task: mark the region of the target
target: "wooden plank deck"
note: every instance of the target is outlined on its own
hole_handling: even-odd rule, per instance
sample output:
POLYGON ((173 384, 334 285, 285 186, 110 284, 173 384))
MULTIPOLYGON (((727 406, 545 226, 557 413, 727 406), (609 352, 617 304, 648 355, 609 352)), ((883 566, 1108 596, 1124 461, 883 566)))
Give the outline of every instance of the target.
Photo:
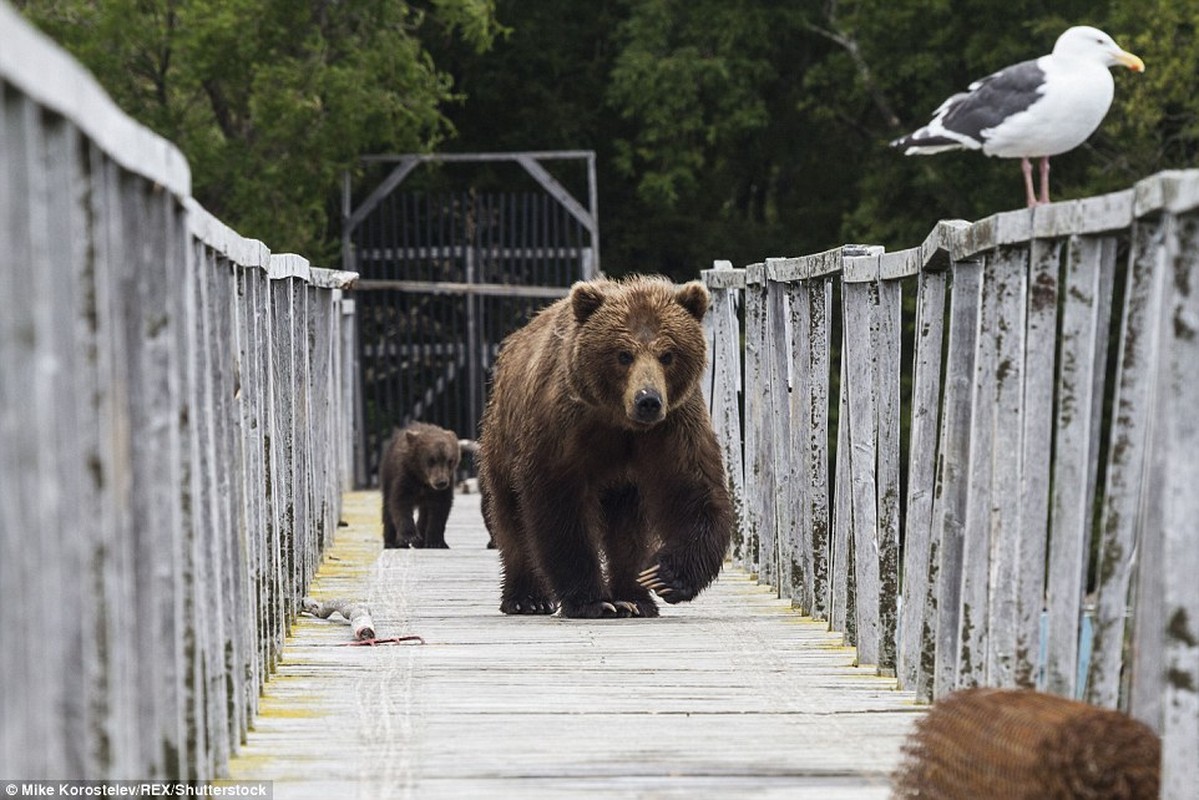
POLYGON ((347 495, 345 521, 314 583, 314 597, 366 597, 372 606, 379 637, 419 633, 424 646, 341 647, 351 637, 347 623, 304 617, 298 622, 260 704, 260 714, 231 768, 231 778, 273 780, 275 798, 626 798, 885 798, 902 739, 920 713, 911 693, 896 691, 894 682, 853 666, 854 653, 820 623, 801 617, 746 575, 728 567, 719 581, 692 604, 665 606, 660 619, 592 621, 506 617, 498 612, 498 561, 486 542, 477 495, 458 495, 447 533, 451 551, 381 550, 378 492, 347 495))

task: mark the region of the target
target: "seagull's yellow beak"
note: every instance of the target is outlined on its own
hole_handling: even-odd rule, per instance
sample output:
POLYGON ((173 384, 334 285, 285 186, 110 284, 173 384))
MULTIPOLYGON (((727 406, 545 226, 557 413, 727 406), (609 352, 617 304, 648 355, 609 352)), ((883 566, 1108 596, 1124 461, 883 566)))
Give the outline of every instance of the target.
POLYGON ((1142 59, 1135 55, 1126 51, 1120 50, 1115 56, 1117 62, 1131 70, 1139 73, 1145 71, 1145 65, 1142 59))

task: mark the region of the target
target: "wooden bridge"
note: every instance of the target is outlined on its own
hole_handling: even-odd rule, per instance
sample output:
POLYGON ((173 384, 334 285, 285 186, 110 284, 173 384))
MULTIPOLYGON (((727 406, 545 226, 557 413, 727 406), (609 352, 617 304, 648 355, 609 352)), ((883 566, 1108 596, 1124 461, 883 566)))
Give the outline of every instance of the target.
POLYGON ((344 527, 311 588, 316 598, 353 597, 369 600, 379 636, 420 635, 424 645, 353 647, 347 623, 304 617, 296 623, 264 693, 254 727, 230 768, 232 778, 272 780, 276 797, 404 796, 438 798, 686 797, 885 798, 903 737, 920 711, 911 692, 896 691, 895 681, 854 665, 855 652, 824 624, 799 617, 777 594, 733 568, 691 605, 666 607, 659 619, 590 621, 507 617, 499 613, 499 570, 495 551, 488 549, 476 494, 458 496, 447 533, 451 551, 381 550, 378 492, 347 494, 344 527))
POLYGON ((319 269, 232 232, 191 199, 188 166, 175 148, 125 117, 81 68, 0 2, 0 481, 0 593, 8 619, 0 654, 0 779, 210 780, 225 776, 274 780, 278 796, 674 796, 883 797, 904 736, 927 702, 969 685, 1032 686, 1130 712, 1162 735, 1163 798, 1190 798, 1199 780, 1199 459, 1199 171, 1158 175, 1116 194, 937 226, 921 246, 892 254, 866 245, 704 272, 712 294, 709 396, 741 522, 724 576, 693 604, 665 609, 661 620, 510 619, 498 613, 497 560, 485 547, 474 494, 459 497, 448 552, 380 552, 376 494, 347 494, 354 393, 352 274, 319 269), (298 616, 301 596, 353 596, 373 603, 380 636, 418 634, 426 644, 350 648, 345 625, 298 616))

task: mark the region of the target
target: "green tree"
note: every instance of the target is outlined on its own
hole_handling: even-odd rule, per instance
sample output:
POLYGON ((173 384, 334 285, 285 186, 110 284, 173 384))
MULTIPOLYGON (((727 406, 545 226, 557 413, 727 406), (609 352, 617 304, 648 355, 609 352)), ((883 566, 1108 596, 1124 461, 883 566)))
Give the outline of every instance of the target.
MULTIPOLYGON (((858 240, 896 248, 916 245, 940 217, 975 219, 1023 204, 1017 164, 968 152, 905 158, 887 146, 889 140, 924 123, 944 98, 997 68, 1047 52, 1060 32, 1072 24, 1096 24, 1147 61, 1144 76, 1117 71, 1116 101, 1103 126, 1084 147, 1054 159, 1054 196, 1061 199, 1116 189, 1161 169, 1193 166, 1199 145, 1199 0, 1095 3, 1087 0, 830 0, 780 3, 775 0, 429 0, 336 3, 329 0, 31 0, 18 4, 89 65, 123 107, 180 145, 190 159, 200 201, 247 234, 327 260, 337 249, 338 175, 361 154, 380 151, 593 149, 597 151, 605 270, 661 271, 685 278, 720 257, 744 264, 767 255, 795 255, 858 240)), ((511 176, 482 169, 479 177, 502 189, 511 176)))
MULTIPOLYGON (((1073 24, 1092 24, 1105 29, 1127 48, 1143 56, 1149 65, 1146 76, 1116 70, 1116 100, 1104 124, 1085 146, 1053 159, 1054 199, 1078 197, 1122 187, 1168 165, 1168 158, 1153 163, 1136 152, 1151 136, 1144 128, 1137 135, 1119 134, 1129 120, 1143 115, 1130 104, 1153 84, 1144 80, 1176 59, 1176 54, 1152 44, 1143 48, 1140 33, 1154 13, 1141 4, 1134 14, 1124 3, 1102 4, 1069 0, 1053 3, 1051 12, 1035 0, 927 0, 898 4, 877 0, 839 4, 845 8, 841 22, 859 44, 862 58, 871 65, 878 87, 896 110, 905 132, 923 124, 943 99, 965 88, 969 82, 1012 63, 1050 52, 1057 35, 1073 24)), ((975 219, 1022 205, 1021 179, 1015 161, 984 157, 973 151, 901 158, 885 144, 893 134, 877 115, 867 114, 860 119, 875 134, 875 142, 862 153, 852 212, 844 220, 842 234, 895 247, 913 246, 939 218, 975 219)), ((840 96, 821 88, 816 93, 832 108, 844 108, 845 101, 861 94, 862 86, 847 64, 831 61, 821 65, 821 83, 848 86, 848 93, 840 96)), ((1155 92, 1148 105, 1156 105, 1163 97, 1155 92)), ((1179 0, 1178 5, 1196 6, 1195 0, 1179 0)))
POLYGON ((492 0, 428 0, 424 2, 350 2, 274 0, 27 0, 17 3, 24 13, 82 60, 125 110, 179 146, 192 164, 193 193, 202 204, 245 235, 264 240, 276 251, 293 250, 327 264, 337 251, 337 202, 340 174, 364 151, 431 151, 453 133, 442 108, 457 99, 449 75, 435 65, 424 43, 428 40, 455 39, 476 50, 486 50, 499 32, 492 0))
POLYGON ((1199 163, 1199 33, 1199 0, 1153 0, 1132 5, 1114 2, 1109 17, 1110 28, 1124 34, 1122 44, 1146 59, 1147 71, 1133 80, 1119 81, 1115 106, 1095 145, 1095 157, 1088 165, 1088 184, 1097 190, 1117 189, 1159 170, 1192 167, 1199 163))
POLYGON ((744 263, 767 251, 796 253, 819 245, 806 232, 837 228, 845 195, 836 190, 842 178, 833 171, 805 171, 805 162, 819 162, 834 134, 824 120, 802 117, 803 82, 796 79, 826 56, 831 45, 809 33, 810 6, 748 0, 715 1, 648 0, 631 5, 628 19, 615 34, 619 49, 604 99, 629 124, 630 131, 617 141, 612 171, 635 184, 640 260, 678 275, 692 275, 718 257, 744 263))
POLYGON ((1120 187, 1160 169, 1194 164, 1195 112, 1199 107, 1193 37, 1197 0, 1152 0, 1148 7, 1061 0, 1047 8, 1040 0, 829 0, 781 4, 772 0, 595 0, 497 0, 497 15, 512 31, 489 52, 436 51, 468 99, 448 112, 460 135, 448 145, 460 150, 586 148, 598 151, 605 270, 658 270, 689 277, 719 256, 744 264, 763 256, 811 252, 849 241, 867 241, 895 248, 916 245, 939 218, 978 218, 1023 204, 1022 184, 1016 163, 967 152, 905 158, 887 146, 891 139, 924 123, 943 99, 997 68, 1047 52, 1062 29, 1085 22, 1105 28, 1150 65, 1145 76, 1118 72, 1116 102, 1103 127, 1083 148, 1054 159, 1055 198, 1070 198, 1120 187))

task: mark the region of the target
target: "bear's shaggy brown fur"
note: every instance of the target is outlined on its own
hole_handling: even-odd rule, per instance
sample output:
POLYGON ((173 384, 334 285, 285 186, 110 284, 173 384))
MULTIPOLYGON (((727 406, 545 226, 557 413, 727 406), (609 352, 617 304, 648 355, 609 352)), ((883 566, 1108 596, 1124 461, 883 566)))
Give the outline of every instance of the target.
POLYGON ((395 433, 385 452, 380 471, 380 481, 383 493, 383 532, 385 548, 446 548, 445 527, 452 506, 455 474, 461 455, 459 439, 454 432, 433 425, 416 422, 395 433), (413 519, 414 510, 418 513, 417 520, 413 519))
POLYGON ((663 278, 637 277, 618 282, 606 280, 574 284, 569 297, 552 304, 503 343, 483 420, 479 454, 480 484, 485 519, 500 551, 503 566, 502 611, 513 615, 559 612, 566 617, 658 616, 651 589, 670 604, 692 599, 718 575, 734 523, 722 459, 700 388, 706 357, 702 321, 710 301, 706 288, 696 281, 678 287, 663 278))

